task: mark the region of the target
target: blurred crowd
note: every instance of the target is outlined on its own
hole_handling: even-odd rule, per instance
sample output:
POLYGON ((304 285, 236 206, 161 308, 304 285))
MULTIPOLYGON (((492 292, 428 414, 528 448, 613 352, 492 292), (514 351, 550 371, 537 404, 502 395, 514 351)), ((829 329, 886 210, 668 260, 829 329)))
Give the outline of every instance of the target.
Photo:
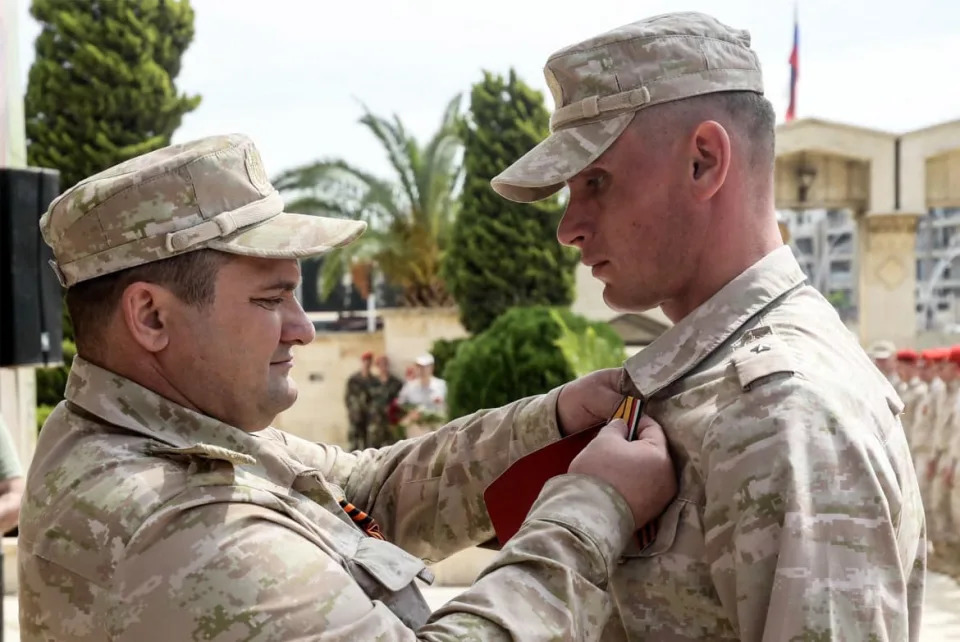
POLYGON ((960 345, 921 350, 903 349, 898 350, 890 342, 880 342, 871 347, 870 353, 877 366, 894 386, 905 406, 902 418, 904 428, 913 456, 927 517, 928 539, 935 545, 955 546, 960 543, 960 495, 956 488, 957 478, 960 474, 960 345))
POLYGON ((446 382, 434 375, 434 357, 429 354, 420 355, 406 370, 404 380, 391 373, 390 362, 386 355, 375 356, 371 351, 361 355, 361 367, 347 381, 345 397, 349 423, 349 445, 351 449, 377 448, 391 444, 405 438, 421 435, 443 424, 446 419, 446 382))

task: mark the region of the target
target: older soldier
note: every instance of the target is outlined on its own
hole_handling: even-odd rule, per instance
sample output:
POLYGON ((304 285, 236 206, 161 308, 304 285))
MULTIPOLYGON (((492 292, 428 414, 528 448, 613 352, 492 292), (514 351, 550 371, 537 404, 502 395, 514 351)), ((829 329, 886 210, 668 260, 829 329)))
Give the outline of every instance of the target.
POLYGON ((363 231, 363 223, 285 213, 249 138, 233 134, 165 148, 88 178, 55 200, 41 220, 75 325, 78 349, 64 396, 44 427, 27 480, 19 543, 20 613, 22 640, 90 641, 219 640, 536 639, 591 639, 608 618, 607 572, 637 527, 657 515, 672 495, 674 476, 659 427, 647 418, 641 440, 628 442, 622 420, 607 425, 564 474, 551 480, 520 531, 474 586, 431 620, 414 578, 430 579, 424 563, 494 536, 480 495, 490 481, 520 456, 610 416, 622 398, 615 388, 619 369, 596 373, 544 395, 469 416, 419 440, 408 440, 387 449, 351 452, 307 442, 268 426, 297 396, 290 374, 293 347, 310 343, 315 331, 293 294, 301 275, 296 258, 317 255, 350 242, 363 231))
POLYGON ((627 362, 625 389, 641 395, 651 416, 662 424, 681 468, 679 496, 659 519, 657 539, 644 549, 635 543, 623 554, 610 582, 622 622, 612 622, 605 635, 640 640, 917 640, 925 571, 924 516, 908 447, 898 416, 903 404, 826 301, 806 280, 790 249, 783 246, 774 209, 774 112, 762 95, 761 71, 748 34, 700 13, 674 13, 635 22, 558 51, 546 63, 545 76, 556 103, 551 136, 491 181, 495 190, 508 199, 534 202, 569 187, 568 206, 557 231, 560 242, 580 249, 582 261, 604 285, 604 300, 614 309, 636 312, 659 306, 675 325, 627 362))
POLYGON ((377 384, 377 378, 372 374, 373 353, 368 351, 361 355, 361 369, 350 376, 347 381, 345 395, 345 403, 348 412, 350 445, 352 449, 362 449, 371 445, 370 434, 370 426, 373 412, 372 391, 377 384))

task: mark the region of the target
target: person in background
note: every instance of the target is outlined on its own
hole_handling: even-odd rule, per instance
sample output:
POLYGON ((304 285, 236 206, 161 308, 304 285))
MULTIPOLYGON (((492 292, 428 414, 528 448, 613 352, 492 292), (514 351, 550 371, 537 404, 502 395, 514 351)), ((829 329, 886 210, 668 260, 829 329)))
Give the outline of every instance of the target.
POLYGON ((410 421, 417 421, 422 415, 429 414, 445 417, 447 413, 447 382, 433 375, 433 354, 423 354, 416 358, 417 378, 404 384, 400 394, 400 404, 413 407, 407 417, 410 421))
POLYGON ((891 383, 896 388, 899 382, 899 376, 897 371, 896 348, 894 344, 890 341, 882 340, 872 344, 868 352, 874 363, 881 372, 891 383))
POLYGON ((18 526, 20 508, 24 487, 22 467, 19 460, 10 434, 1 415, 0 418, 0 534, 8 533, 18 526))
POLYGON ((345 402, 347 408, 349 424, 349 444, 351 449, 357 450, 370 446, 369 434, 372 415, 372 392, 377 384, 377 378, 372 374, 373 353, 368 351, 361 356, 361 369, 349 377, 346 385, 345 402))
POLYGON ((392 410, 395 406, 398 395, 403 385, 402 381, 391 372, 389 358, 385 355, 380 355, 375 360, 376 370, 370 392, 369 408, 370 416, 370 446, 378 448, 395 443, 400 436, 396 428, 396 419, 392 410))

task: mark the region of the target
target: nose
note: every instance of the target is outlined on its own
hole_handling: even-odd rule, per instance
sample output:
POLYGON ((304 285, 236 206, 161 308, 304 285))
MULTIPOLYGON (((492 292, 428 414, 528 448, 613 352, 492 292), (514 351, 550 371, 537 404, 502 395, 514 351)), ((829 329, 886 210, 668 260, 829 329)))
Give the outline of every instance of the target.
POLYGON ((306 315, 299 301, 296 297, 290 297, 290 304, 286 306, 287 312, 284 319, 281 331, 281 343, 302 345, 309 344, 314 340, 316 333, 313 324, 306 315))
POLYGON ((586 233, 585 224, 586 218, 583 214, 583 208, 579 206, 571 200, 564 212, 557 229, 557 241, 563 245, 582 249, 586 233))

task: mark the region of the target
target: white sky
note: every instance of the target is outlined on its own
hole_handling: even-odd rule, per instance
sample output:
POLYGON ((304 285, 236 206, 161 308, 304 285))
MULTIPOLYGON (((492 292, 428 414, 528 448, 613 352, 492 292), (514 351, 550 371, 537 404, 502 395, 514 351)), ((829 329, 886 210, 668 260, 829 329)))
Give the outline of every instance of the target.
MULTIPOLYGON (((358 122, 361 100, 379 114, 397 114, 421 140, 433 133, 445 105, 456 92, 467 94, 483 68, 504 74, 512 64, 525 81, 544 92, 549 109, 553 107, 542 78, 542 65, 551 52, 622 24, 666 11, 697 10, 709 12, 732 26, 749 29, 764 68, 767 93, 782 120, 787 100, 794 3, 790 0, 693 0, 685 1, 545 0, 374 0, 343 2, 332 0, 194 0, 196 37, 186 54, 178 84, 182 91, 203 94, 203 105, 185 118, 173 141, 232 131, 246 132, 256 140, 270 174, 322 157, 340 157, 384 175, 390 171, 376 141, 358 122)), ((798 116, 823 118, 899 132, 960 118, 960 3, 953 0, 800 0, 800 71, 798 116)), ((24 89, 38 26, 28 15, 29 0, 20 0, 20 57, 24 89)))

